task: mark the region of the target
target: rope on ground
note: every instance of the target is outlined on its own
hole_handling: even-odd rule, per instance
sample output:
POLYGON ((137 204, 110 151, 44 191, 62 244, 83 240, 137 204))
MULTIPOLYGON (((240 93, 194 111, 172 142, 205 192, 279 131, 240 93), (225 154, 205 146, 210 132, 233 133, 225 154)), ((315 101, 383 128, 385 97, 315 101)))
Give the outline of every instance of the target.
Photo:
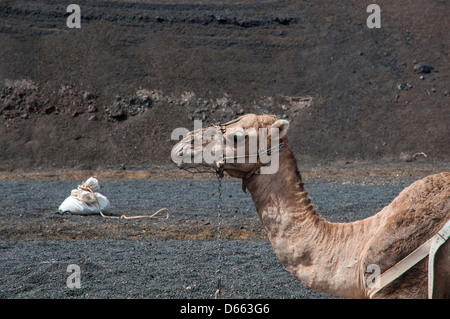
POLYGON ((136 219, 147 218, 151 218, 159 220, 165 220, 169 219, 170 213, 168 209, 166 208, 162 208, 155 212, 154 214, 150 215, 128 216, 124 215, 118 216, 111 216, 103 214, 101 210, 99 202, 93 190, 88 186, 84 184, 78 186, 79 189, 92 193, 95 199, 101 216, 105 218, 116 219, 136 219), (156 216, 163 211, 166 211, 166 216, 165 218, 157 217, 156 216))

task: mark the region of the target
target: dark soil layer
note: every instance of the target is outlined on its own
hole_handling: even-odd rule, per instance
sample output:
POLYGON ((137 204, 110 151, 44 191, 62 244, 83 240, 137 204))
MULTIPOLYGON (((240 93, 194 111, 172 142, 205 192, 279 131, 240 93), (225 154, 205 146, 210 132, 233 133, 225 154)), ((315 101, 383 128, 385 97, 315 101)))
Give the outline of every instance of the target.
MULTIPOLYGON (((218 264, 217 242, 211 241, 184 241, 154 242, 122 240, 117 241, 105 240, 93 241, 29 241, 17 243, 5 242, 0 243, 0 298, 181 298, 213 298, 217 285, 216 271, 218 264), (67 267, 74 264, 80 267, 80 288, 69 289, 66 284, 71 272, 67 272, 67 267)), ((227 255, 222 266, 223 282, 222 280, 223 298, 329 298, 334 296, 315 292, 303 286, 284 270, 275 255, 269 243, 264 241, 240 241, 232 240, 222 244, 223 253, 227 255)))

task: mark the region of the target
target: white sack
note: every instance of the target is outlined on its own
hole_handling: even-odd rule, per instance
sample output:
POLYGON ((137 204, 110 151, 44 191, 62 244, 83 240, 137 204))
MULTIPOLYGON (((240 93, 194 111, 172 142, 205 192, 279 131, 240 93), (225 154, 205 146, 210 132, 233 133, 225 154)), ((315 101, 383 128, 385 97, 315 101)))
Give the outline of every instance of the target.
POLYGON ((97 192, 92 193, 86 190, 80 189, 82 188, 89 187, 93 191, 100 189, 99 184, 97 179, 91 177, 84 183, 76 189, 71 191, 71 196, 67 197, 58 209, 58 212, 63 213, 69 212, 73 214, 84 215, 100 214, 98 207, 99 204, 102 213, 107 214, 110 209, 110 203, 108 199, 103 195, 97 192))

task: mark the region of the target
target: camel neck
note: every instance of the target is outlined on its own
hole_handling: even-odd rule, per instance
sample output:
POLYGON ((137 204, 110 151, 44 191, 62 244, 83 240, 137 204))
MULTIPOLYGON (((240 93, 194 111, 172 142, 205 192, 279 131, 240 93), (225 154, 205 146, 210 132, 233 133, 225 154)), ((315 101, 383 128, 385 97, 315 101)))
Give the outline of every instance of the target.
POLYGON ((278 171, 273 174, 261 175, 254 175, 249 181, 247 186, 276 255, 287 270, 303 283, 315 290, 346 297, 360 297, 361 287, 355 287, 355 283, 360 282, 360 266, 357 261, 360 250, 357 243, 361 244, 362 229, 359 222, 349 223, 330 223, 317 213, 309 195, 305 189, 297 165, 296 160, 289 148, 283 148, 279 154, 280 158, 278 171))
POLYGON ((297 167, 296 159, 288 148, 284 148, 279 152, 280 160, 280 164, 278 170, 273 174, 265 174, 253 175, 248 183, 248 189, 254 202, 260 218, 270 237, 277 237, 283 235, 276 233, 283 230, 281 217, 289 217, 289 222, 296 224, 312 224, 317 231, 319 231, 328 224, 323 217, 318 214, 312 202, 308 192, 305 188, 299 171, 297 167))

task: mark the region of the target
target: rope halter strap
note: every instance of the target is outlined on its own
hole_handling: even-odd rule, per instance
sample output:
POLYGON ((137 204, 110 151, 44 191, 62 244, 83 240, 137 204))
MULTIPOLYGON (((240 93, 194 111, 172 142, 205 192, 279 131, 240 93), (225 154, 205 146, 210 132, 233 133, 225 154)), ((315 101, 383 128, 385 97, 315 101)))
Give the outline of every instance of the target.
MULTIPOLYGON (((215 128, 220 137, 221 148, 222 152, 222 157, 220 161, 216 163, 216 172, 217 176, 223 177, 223 168, 229 159, 233 161, 243 158, 247 158, 256 157, 257 161, 244 177, 242 184, 242 189, 245 193, 247 188, 248 179, 255 174, 256 174, 259 168, 264 165, 260 160, 261 154, 265 152, 268 157, 280 151, 281 148, 287 144, 282 142, 275 146, 274 146, 267 150, 261 150, 258 145, 258 149, 256 153, 251 153, 239 156, 235 155, 231 156, 224 156, 224 151, 223 137, 227 130, 227 125, 237 122, 233 121, 225 124, 221 124, 219 123, 214 125, 215 128)), ((262 124, 260 121, 259 117, 257 117, 258 123, 258 128, 263 128, 262 124)))

